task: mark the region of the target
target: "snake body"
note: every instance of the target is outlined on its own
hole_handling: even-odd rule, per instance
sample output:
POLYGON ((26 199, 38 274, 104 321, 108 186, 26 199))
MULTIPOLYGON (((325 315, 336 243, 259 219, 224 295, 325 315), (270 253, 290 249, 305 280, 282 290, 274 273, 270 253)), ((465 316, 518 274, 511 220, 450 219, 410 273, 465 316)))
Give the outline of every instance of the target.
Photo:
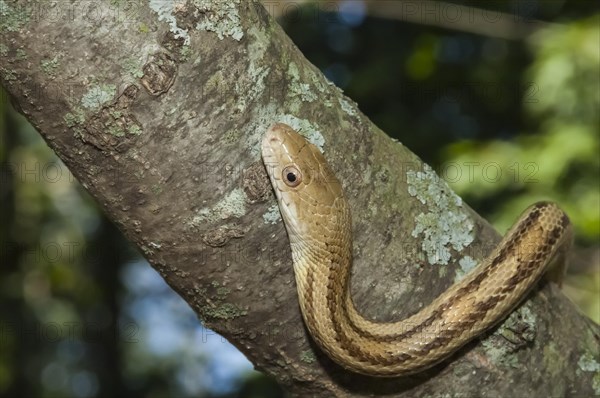
POLYGON ((398 322, 378 323, 364 318, 356 309, 349 292, 352 258, 352 231, 350 210, 340 184, 318 148, 285 124, 275 124, 265 133, 262 144, 262 155, 289 237, 300 306, 304 321, 313 339, 328 356, 346 369, 371 376, 392 377, 416 373, 441 362, 465 344, 502 320, 520 303, 530 289, 547 269, 552 259, 567 248, 571 238, 571 225, 567 215, 555 204, 546 201, 534 204, 524 212, 494 251, 463 279, 450 287, 430 304, 413 315, 398 322))

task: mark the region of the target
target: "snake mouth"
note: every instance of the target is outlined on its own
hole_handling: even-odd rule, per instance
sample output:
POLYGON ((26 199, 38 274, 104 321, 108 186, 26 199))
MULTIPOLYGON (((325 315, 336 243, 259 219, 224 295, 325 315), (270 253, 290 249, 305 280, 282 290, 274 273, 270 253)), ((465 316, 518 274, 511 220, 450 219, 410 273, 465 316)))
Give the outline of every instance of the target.
POLYGON ((267 169, 268 174, 273 183, 275 183, 276 170, 280 167, 281 161, 281 155, 276 153, 274 148, 284 148, 283 144, 285 140, 281 136, 282 131, 276 125, 272 125, 263 136, 261 148, 261 153, 263 161, 267 169))
POLYGON ((262 145, 263 151, 268 147, 272 154, 272 148, 275 146, 281 145, 285 142, 284 137, 287 129, 285 125, 279 123, 275 123, 269 127, 263 137, 262 145))
POLYGON ((264 135, 262 142, 262 156, 271 184, 274 189, 277 198, 280 203, 280 212, 287 228, 291 235, 299 231, 299 225, 294 221, 297 215, 296 207, 292 199, 286 195, 286 189, 280 185, 284 183, 280 177, 281 171, 285 166, 293 163, 293 156, 290 152, 291 146, 286 144, 289 127, 283 124, 277 123, 270 127, 264 135))
POLYGON ((272 163, 282 164, 285 163, 292 163, 294 158, 297 154, 298 150, 294 147, 293 142, 287 143, 290 134, 289 127, 281 123, 277 123, 269 127, 269 128, 264 135, 262 142, 262 151, 263 159, 267 158, 272 163), (280 151, 276 154, 274 148, 278 148, 280 151))

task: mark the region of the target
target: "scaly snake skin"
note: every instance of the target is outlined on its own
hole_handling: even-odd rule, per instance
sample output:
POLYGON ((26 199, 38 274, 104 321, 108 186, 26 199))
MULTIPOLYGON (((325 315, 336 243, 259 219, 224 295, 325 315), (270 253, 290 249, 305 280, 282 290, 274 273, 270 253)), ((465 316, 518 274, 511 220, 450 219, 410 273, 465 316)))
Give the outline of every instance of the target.
POLYGON ((352 260, 352 231, 350 211, 341 186, 319 150, 286 124, 275 124, 265 134, 262 144, 262 157, 275 192, 290 241, 300 306, 305 323, 314 340, 334 361, 349 370, 367 375, 386 377, 400 376, 418 372, 439 363, 475 337, 501 321, 517 306, 546 270, 556 254, 564 254, 571 241, 571 224, 566 214, 553 203, 538 203, 528 208, 509 231, 495 250, 463 279, 449 288, 430 304, 415 314, 401 321, 389 323, 372 322, 359 314, 349 294, 349 282, 352 260))

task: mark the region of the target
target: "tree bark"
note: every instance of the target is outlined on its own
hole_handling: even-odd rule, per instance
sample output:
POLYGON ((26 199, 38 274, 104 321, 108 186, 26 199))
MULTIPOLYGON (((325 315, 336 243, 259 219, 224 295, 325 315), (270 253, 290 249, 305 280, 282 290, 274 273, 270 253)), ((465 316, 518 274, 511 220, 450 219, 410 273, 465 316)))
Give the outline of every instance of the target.
POLYGON ((554 285, 542 283, 504 323, 435 368, 415 376, 383 380, 353 375, 336 366, 313 345, 303 324, 298 308, 288 240, 259 153, 260 137, 272 122, 285 122, 323 145, 325 154, 343 184, 353 211, 355 260, 352 287, 356 303, 366 316, 383 321, 403 318, 428 303, 498 243, 499 235, 464 203, 417 156, 379 130, 303 56, 258 1, 242 1, 58 2, 29 2, 0 0, 1 43, 0 80, 15 104, 130 241, 135 244, 168 284, 186 300, 206 326, 226 337, 262 371, 275 377, 293 396, 441 396, 451 391, 462 396, 512 396, 517 393, 538 396, 590 396, 600 393, 600 328, 578 312, 554 285))

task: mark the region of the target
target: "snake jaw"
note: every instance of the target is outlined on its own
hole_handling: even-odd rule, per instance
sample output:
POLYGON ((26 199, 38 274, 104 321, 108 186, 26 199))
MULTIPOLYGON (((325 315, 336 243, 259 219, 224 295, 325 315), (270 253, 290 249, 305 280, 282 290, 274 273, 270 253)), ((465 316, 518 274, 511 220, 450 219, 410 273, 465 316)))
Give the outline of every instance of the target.
POLYGON ((293 163, 294 157, 298 153, 294 153, 291 143, 286 144, 286 130, 290 128, 282 124, 275 124, 268 129, 263 138, 262 143, 262 157, 270 180, 279 204, 279 209, 287 229, 291 241, 298 241, 297 237, 301 232, 299 223, 295 222, 298 220, 298 213, 296 204, 289 196, 289 191, 294 189, 285 185, 281 177, 284 168, 293 163), (277 152, 273 148, 278 148, 277 152))

